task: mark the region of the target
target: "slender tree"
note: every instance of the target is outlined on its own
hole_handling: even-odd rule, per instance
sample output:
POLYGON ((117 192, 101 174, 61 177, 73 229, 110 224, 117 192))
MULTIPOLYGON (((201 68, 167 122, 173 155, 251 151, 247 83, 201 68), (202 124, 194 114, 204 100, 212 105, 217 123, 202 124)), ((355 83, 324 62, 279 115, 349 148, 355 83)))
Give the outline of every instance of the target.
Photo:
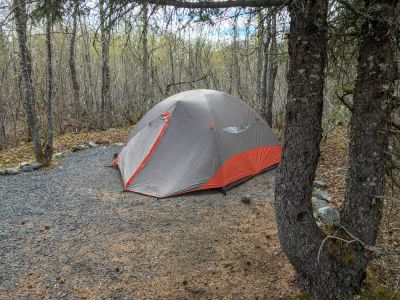
POLYGON ((260 100, 261 110, 260 112, 262 117, 268 121, 269 125, 271 125, 268 119, 267 120, 268 112, 270 109, 267 97, 268 93, 268 76, 270 68, 269 67, 269 60, 270 56, 269 53, 269 49, 271 41, 271 19, 269 15, 268 20, 268 24, 267 33, 264 39, 263 50, 263 55, 261 79, 261 83, 260 100))
POLYGON ((267 86, 268 86, 266 97, 266 104, 265 119, 272 128, 273 122, 273 107, 275 88, 275 83, 278 67, 277 57, 278 53, 277 38, 276 17, 276 12, 272 12, 271 17, 271 25, 269 28, 269 34, 271 38, 271 42, 269 58, 268 63, 268 74, 267 78, 268 82, 267 86))
POLYGON ((100 127, 103 129, 107 127, 110 120, 111 105, 110 82, 109 54, 111 30, 111 25, 110 21, 112 12, 112 8, 110 4, 107 0, 100 0, 99 4, 100 10, 100 19, 101 41, 102 67, 101 99, 101 114, 100 127))
POLYGON ((80 88, 77 77, 76 64, 75 54, 76 54, 75 47, 76 49, 76 43, 77 25, 79 9, 79 0, 73 0, 72 3, 73 7, 72 18, 72 23, 73 21, 72 27, 70 43, 69 50, 69 63, 70 73, 73 91, 73 96, 74 116, 77 121, 79 121, 81 112, 80 93, 80 88))
POLYGON ((46 55, 47 53, 46 62, 47 66, 46 87, 46 104, 47 126, 47 139, 46 144, 44 150, 44 164, 48 165, 51 163, 53 151, 53 118, 52 113, 53 91, 53 73, 52 50, 52 34, 53 14, 51 9, 47 12, 46 21, 46 55))
POLYGON ((25 0, 13 0, 13 9, 19 48, 19 53, 20 69, 23 92, 23 105, 26 113, 27 121, 27 126, 33 140, 34 151, 35 157, 38 162, 43 162, 44 157, 41 145, 41 140, 37 118, 35 110, 35 95, 32 80, 32 65, 30 51, 28 46, 26 37, 27 27, 27 22, 28 18, 26 9, 27 9, 25 0))

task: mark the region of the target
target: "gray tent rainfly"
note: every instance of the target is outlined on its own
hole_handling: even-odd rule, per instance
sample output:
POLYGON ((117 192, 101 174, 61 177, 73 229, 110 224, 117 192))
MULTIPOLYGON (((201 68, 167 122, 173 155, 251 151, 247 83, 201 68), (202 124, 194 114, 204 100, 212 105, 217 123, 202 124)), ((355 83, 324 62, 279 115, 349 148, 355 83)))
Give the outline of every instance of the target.
POLYGON ((240 100, 226 93, 212 90, 190 90, 172 96, 155 105, 137 124, 126 141, 125 146, 114 161, 121 173, 125 189, 131 191, 160 198, 191 191, 218 188, 226 189, 241 181, 279 164, 282 149, 272 131, 265 121, 251 107, 240 100))

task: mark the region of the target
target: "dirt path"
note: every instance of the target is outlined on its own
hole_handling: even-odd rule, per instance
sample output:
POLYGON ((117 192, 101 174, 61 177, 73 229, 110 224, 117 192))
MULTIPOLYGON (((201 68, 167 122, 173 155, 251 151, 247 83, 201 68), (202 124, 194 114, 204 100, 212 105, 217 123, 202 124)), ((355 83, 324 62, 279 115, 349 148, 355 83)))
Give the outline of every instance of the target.
POLYGON ((272 203, 274 171, 259 176, 228 192, 227 196, 214 192, 199 193, 160 200, 132 193, 120 193, 122 188, 118 171, 104 166, 110 164, 113 153, 119 151, 119 147, 97 148, 74 153, 53 170, 0 177, 0 299, 19 298, 154 299, 294 299, 300 292, 295 286, 293 272, 279 245, 272 203), (251 204, 244 204, 240 200, 244 193, 250 194, 253 199, 251 204))

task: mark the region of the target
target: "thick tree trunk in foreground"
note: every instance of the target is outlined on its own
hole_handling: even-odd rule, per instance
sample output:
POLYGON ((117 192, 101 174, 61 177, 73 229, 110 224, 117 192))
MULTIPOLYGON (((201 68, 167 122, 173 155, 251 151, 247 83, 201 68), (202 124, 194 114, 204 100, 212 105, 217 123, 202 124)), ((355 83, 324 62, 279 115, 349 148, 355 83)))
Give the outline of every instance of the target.
POLYGON ((44 151, 44 164, 48 165, 51 163, 53 151, 53 133, 52 112, 53 90, 53 81, 52 50, 51 37, 52 23, 51 16, 48 16, 46 22, 46 40, 47 60, 46 65, 47 63, 47 75, 46 86, 47 90, 46 97, 46 102, 47 124, 47 140, 46 145, 44 151))
POLYGON ((326 0, 301 1, 290 7, 291 19, 291 29, 289 41, 290 64, 288 78, 289 85, 284 148, 282 161, 278 171, 276 191, 276 211, 281 244, 290 261, 308 289, 316 299, 346 299, 352 294, 359 292, 369 257, 362 244, 355 240, 354 236, 367 243, 375 243, 381 211, 381 203, 373 200, 373 196, 383 192, 383 152, 387 143, 387 121, 391 110, 390 95, 393 90, 394 72, 389 23, 384 22, 382 16, 389 17, 394 9, 382 1, 377 3, 373 10, 379 17, 373 21, 367 20, 364 26, 360 51, 358 75, 355 93, 349 163, 351 168, 348 183, 346 202, 341 225, 353 235, 351 236, 343 229, 339 230, 340 237, 354 242, 346 243, 337 239, 329 239, 321 246, 325 236, 317 226, 312 214, 311 201, 312 185, 319 155, 319 145, 321 138, 321 121, 323 101, 323 90, 326 35, 326 0))
POLYGON ((390 115, 393 109, 393 100, 394 84, 397 73, 394 55, 394 31, 390 22, 394 23, 397 1, 380 0, 371 4, 366 0, 366 8, 373 20, 365 20, 361 30, 362 38, 359 51, 358 64, 358 74, 353 95, 353 112, 351 120, 351 133, 349 153, 349 172, 348 176, 345 206, 342 215, 342 223, 350 232, 365 243, 374 245, 377 237, 382 211, 383 200, 374 197, 384 195, 385 163, 385 152, 388 143, 390 115))
POLYGON ((77 77, 75 58, 75 46, 76 42, 77 24, 79 4, 79 0, 75 0, 73 4, 74 5, 73 10, 72 19, 73 17, 73 22, 71 36, 69 51, 69 65, 72 85, 73 91, 73 96, 74 114, 75 120, 79 121, 81 112, 80 95, 80 88, 77 77))
MULTIPOLYGON (((311 202, 312 186, 320 153, 319 145, 322 137, 322 130, 321 123, 323 104, 324 70, 326 56, 327 0, 306 0, 293 3, 289 8, 291 18, 289 44, 290 62, 288 76, 288 97, 285 136, 282 160, 278 170, 275 202, 280 241, 283 248, 289 259, 305 286, 316 299, 344 299, 357 290, 363 277, 359 270, 365 263, 364 259, 356 257, 348 264, 342 254, 342 245, 336 240, 329 240, 323 247, 318 261, 318 253, 325 236, 316 223, 313 214, 311 202)), ((353 251, 352 244, 347 251, 353 251)))
POLYGON ((41 142, 34 105, 35 101, 34 90, 32 80, 32 68, 30 52, 27 45, 26 35, 27 23, 26 5, 25 0, 14 0, 13 6, 16 29, 19 47, 19 52, 20 68, 23 91, 23 105, 26 113, 28 130, 31 134, 33 141, 34 150, 36 161, 43 162, 43 153, 41 147, 41 142))

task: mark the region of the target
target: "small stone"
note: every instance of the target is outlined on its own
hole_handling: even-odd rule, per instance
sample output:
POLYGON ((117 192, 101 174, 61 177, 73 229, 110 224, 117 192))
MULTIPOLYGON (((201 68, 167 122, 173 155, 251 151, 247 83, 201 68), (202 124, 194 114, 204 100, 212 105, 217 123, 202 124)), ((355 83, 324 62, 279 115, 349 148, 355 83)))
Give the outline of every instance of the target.
POLYGON ((328 202, 324 200, 320 199, 316 197, 312 197, 312 199, 311 199, 314 210, 318 210, 320 208, 328 206, 328 202))
POLYGON ((15 175, 19 173, 18 169, 16 168, 8 168, 6 169, 5 170, 7 175, 15 175))
POLYGON ((29 172, 34 170, 32 165, 31 164, 28 164, 21 166, 21 170, 24 172, 29 172))
POLYGON ((21 164, 20 162, 20 166, 19 164, 20 168, 23 168, 25 166, 31 165, 27 162, 22 162, 21 164))
POLYGON ((120 268, 118 267, 116 267, 115 270, 116 273, 119 273, 120 272, 120 268))
POLYGON ((342 168, 340 167, 336 169, 336 172, 340 174, 347 174, 348 170, 347 168, 342 168))
POLYGON ((318 189, 313 192, 313 196, 319 199, 329 202, 331 197, 330 197, 328 193, 325 192, 318 189))
POLYGON ((43 166, 42 163, 37 162, 33 162, 31 165, 33 169, 33 170, 37 170, 41 168, 43 166))
POLYGON ((251 201, 251 196, 247 194, 243 196, 242 195, 241 201, 244 203, 249 204, 251 201))
POLYGON ((58 152, 60 153, 57 153, 52 156, 53 160, 57 160, 61 159, 64 155, 62 152, 58 152))
POLYGON ((94 141, 89 141, 88 143, 89 147, 94 148, 98 146, 94 141))
POLYGON ((21 222, 21 226, 22 225, 26 224, 27 221, 26 220, 22 220, 21 222))
POLYGON ((72 146, 74 147, 70 150, 73 152, 75 152, 87 149, 87 146, 83 145, 84 144, 80 144, 78 145, 72 146))
POLYGON ((329 186, 327 184, 321 181, 317 181, 317 180, 313 182, 313 188, 320 189, 325 189, 329 186))
POLYGON ((318 217, 326 224, 329 226, 333 227, 335 226, 339 226, 340 222, 340 215, 338 211, 334 208, 330 206, 326 206, 318 209, 317 212, 318 217))
POLYGON ((50 228, 50 226, 49 225, 45 225, 44 228, 45 230, 49 230, 50 228))
POLYGON ((4 169, 0 169, 0 175, 6 175, 6 170, 4 169))

